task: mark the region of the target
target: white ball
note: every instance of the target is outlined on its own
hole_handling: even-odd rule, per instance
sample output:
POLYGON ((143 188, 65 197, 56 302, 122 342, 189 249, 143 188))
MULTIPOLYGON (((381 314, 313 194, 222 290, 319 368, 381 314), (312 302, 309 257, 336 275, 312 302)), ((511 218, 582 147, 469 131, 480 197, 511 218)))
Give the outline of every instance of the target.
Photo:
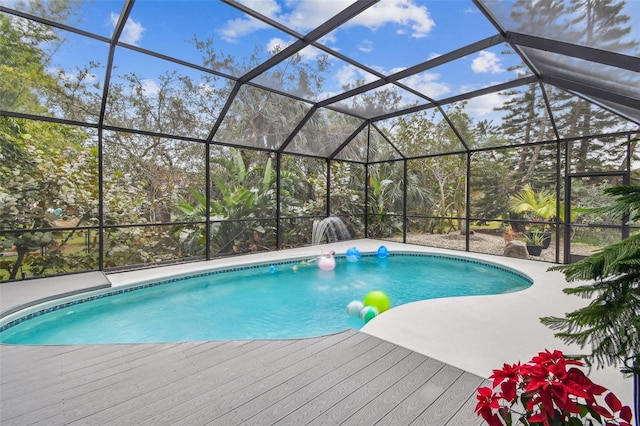
POLYGON ((357 300, 354 300, 347 305, 347 311, 350 317, 358 318, 360 317, 360 313, 363 308, 363 303, 357 300))

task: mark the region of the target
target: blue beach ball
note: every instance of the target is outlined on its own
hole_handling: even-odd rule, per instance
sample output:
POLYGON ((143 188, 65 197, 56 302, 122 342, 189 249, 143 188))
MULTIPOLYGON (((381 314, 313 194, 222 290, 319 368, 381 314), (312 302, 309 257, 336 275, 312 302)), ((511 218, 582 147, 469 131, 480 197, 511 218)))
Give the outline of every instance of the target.
POLYGON ((377 256, 380 258, 385 258, 389 256, 389 253, 387 248, 385 248, 387 247, 383 245, 379 247, 377 251, 377 256))

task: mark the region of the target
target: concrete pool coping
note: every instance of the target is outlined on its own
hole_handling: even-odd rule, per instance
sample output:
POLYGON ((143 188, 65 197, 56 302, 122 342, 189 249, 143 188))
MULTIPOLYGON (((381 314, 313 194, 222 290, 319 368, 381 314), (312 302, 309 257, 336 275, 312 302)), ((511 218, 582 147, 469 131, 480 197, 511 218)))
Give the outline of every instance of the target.
MULTIPOLYGON (((468 257, 502 265, 528 275, 535 281, 530 288, 515 293, 487 296, 469 296, 421 301, 395 307, 369 322, 361 331, 482 377, 488 377, 493 369, 501 367, 503 363, 525 362, 544 349, 558 349, 568 354, 580 354, 580 348, 567 346, 553 336, 553 331, 539 323, 539 317, 551 315, 559 316, 585 305, 586 301, 578 297, 564 294, 561 289, 577 284, 567 283, 561 273, 546 271, 552 264, 541 262, 377 240, 362 239, 319 246, 260 253, 237 257, 109 274, 106 276, 112 288, 136 283, 214 269, 299 258, 313 258, 323 250, 333 249, 340 255, 351 247, 356 247, 362 252, 375 252, 380 245, 384 245, 391 251, 410 251, 468 257)), ((624 379, 617 368, 610 367, 592 371, 588 375, 593 381, 610 389, 627 405, 632 402, 632 378, 624 379)), ((105 283, 86 282, 87 287, 105 283)))

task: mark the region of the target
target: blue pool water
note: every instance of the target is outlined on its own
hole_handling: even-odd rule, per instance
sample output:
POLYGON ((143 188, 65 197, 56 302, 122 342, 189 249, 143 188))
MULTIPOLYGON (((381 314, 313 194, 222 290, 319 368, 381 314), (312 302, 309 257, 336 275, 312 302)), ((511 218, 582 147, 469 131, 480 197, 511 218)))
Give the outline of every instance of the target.
POLYGON ((497 294, 521 290, 530 286, 532 282, 523 275, 493 265, 450 257, 426 255, 395 254, 385 259, 370 255, 353 264, 338 256, 335 271, 322 271, 315 264, 302 261, 275 264, 178 280, 57 308, 29 319, 14 320, 13 324, 5 324, 0 335, 0 342, 12 344, 70 344, 192 341, 205 340, 296 338, 324 335, 352 328, 358 329, 364 325, 362 320, 348 317, 346 306, 350 301, 361 300, 371 290, 381 290, 388 295, 392 307, 419 300, 455 296, 497 294))

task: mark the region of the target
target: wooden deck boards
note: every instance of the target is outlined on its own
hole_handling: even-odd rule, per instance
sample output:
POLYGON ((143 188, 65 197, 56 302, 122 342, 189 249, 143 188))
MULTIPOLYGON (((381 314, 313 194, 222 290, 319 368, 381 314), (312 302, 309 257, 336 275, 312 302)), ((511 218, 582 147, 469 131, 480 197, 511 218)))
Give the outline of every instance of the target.
POLYGON ((299 425, 370 424, 393 425, 478 425, 482 423, 473 412, 476 390, 485 379, 361 332, 348 331, 319 338, 289 340, 227 341, 123 345, 24 346, 0 345, 0 425, 134 425, 299 425))

